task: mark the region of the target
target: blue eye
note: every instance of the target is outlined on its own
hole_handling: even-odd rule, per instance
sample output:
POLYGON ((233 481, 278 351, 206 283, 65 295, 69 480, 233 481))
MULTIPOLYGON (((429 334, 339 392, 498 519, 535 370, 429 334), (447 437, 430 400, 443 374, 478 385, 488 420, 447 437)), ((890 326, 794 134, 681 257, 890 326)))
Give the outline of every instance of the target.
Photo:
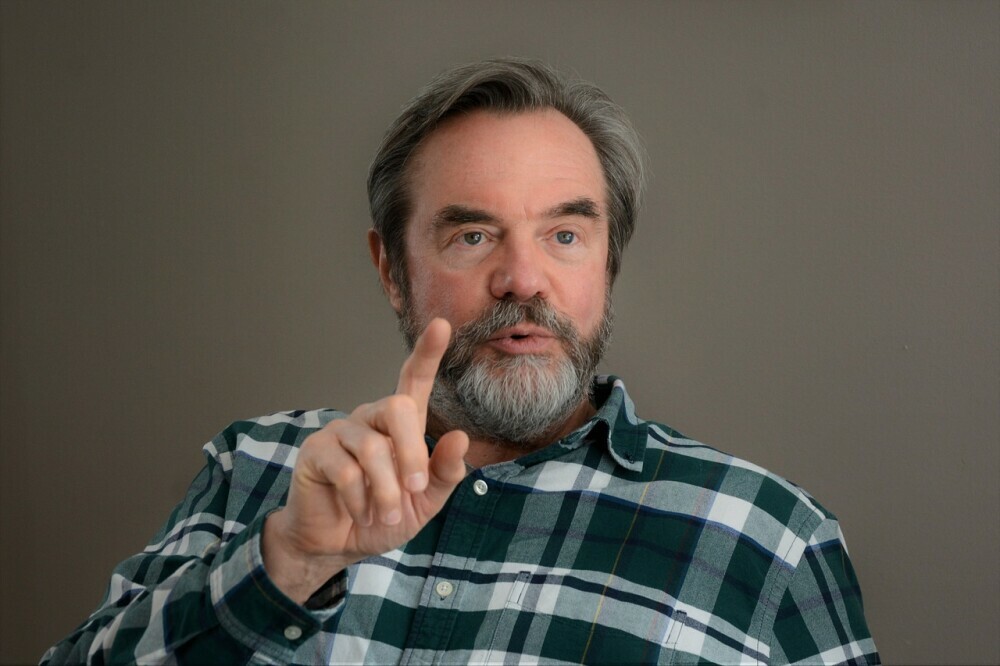
POLYGON ((555 236, 557 242, 564 245, 568 245, 573 243, 576 239, 575 233, 570 231, 558 231, 555 236))
POLYGON ((482 232, 474 231, 461 234, 461 239, 464 244, 472 246, 479 245, 484 241, 485 237, 482 232))

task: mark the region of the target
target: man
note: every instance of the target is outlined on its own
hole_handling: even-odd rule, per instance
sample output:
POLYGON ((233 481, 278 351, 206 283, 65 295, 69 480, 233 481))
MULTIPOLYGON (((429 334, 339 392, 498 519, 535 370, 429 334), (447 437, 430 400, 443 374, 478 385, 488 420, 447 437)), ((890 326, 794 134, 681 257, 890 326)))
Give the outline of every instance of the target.
POLYGON ((229 663, 749 663, 879 663, 837 521, 803 491, 766 471, 684 438, 669 427, 638 418, 620 379, 593 376, 611 329, 610 291, 637 213, 642 181, 641 148, 624 112, 592 85, 566 82, 541 64, 504 59, 447 71, 421 92, 390 129, 370 171, 369 190, 374 226, 368 236, 370 255, 411 350, 394 394, 346 414, 329 410, 283 413, 232 425, 205 447, 208 464, 151 545, 116 568, 104 603, 85 624, 46 655, 46 661, 229 663))

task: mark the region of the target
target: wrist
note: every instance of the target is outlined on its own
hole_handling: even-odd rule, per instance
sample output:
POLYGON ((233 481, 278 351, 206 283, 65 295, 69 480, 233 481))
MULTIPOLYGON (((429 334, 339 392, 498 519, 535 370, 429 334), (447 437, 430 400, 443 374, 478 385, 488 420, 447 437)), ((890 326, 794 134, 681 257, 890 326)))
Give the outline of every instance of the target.
POLYGON ((346 568, 349 563, 344 558, 333 555, 322 555, 312 554, 295 547, 287 522, 287 515, 282 508, 266 516, 261 537, 261 553, 267 575, 279 590, 301 606, 321 587, 335 575, 346 568))

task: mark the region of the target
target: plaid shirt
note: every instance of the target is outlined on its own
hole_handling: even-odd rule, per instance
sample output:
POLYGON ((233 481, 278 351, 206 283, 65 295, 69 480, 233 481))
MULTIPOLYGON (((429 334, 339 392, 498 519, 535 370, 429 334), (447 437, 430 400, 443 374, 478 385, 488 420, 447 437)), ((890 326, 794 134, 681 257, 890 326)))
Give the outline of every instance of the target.
POLYGON ((860 592, 837 520, 800 488, 758 467, 687 439, 668 427, 639 419, 621 381, 603 376, 595 381, 596 417, 561 441, 516 460, 475 470, 458 486, 445 508, 414 539, 395 550, 358 563, 332 579, 302 607, 283 595, 265 573, 259 546, 265 515, 284 503, 299 446, 310 433, 344 414, 331 410, 287 412, 233 424, 204 447, 208 462, 163 528, 143 552, 124 561, 114 571, 104 602, 88 621, 44 656, 46 662, 296 663, 301 664, 547 663, 672 664, 880 663, 864 617, 860 592))

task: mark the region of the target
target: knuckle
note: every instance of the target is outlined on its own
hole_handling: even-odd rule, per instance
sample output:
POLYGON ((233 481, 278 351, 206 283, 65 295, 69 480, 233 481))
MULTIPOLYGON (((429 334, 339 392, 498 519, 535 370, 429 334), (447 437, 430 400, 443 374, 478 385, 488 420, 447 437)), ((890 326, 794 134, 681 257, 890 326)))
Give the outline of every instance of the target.
POLYGON ((316 455, 329 445, 337 440, 336 436, 325 429, 313 433, 304 440, 300 448, 300 456, 305 457, 310 457, 316 455))
POLYGON ((416 411, 416 404, 411 396, 403 394, 395 394, 384 399, 384 403, 387 410, 394 413, 411 413, 416 411))
POLYGON ((310 438, 315 437, 321 441, 329 443, 339 442, 342 437, 345 430, 350 427, 350 422, 345 419, 338 419, 333 421, 319 431, 310 436, 310 438))
POLYGON ((351 487, 358 484, 362 479, 363 475, 361 470, 355 465, 340 465, 331 473, 333 484, 339 488, 351 487))
POLYGON ((366 468, 382 459, 389 454, 389 447, 388 443, 384 437, 374 431, 370 431, 362 435, 357 447, 355 455, 364 468, 366 468))

